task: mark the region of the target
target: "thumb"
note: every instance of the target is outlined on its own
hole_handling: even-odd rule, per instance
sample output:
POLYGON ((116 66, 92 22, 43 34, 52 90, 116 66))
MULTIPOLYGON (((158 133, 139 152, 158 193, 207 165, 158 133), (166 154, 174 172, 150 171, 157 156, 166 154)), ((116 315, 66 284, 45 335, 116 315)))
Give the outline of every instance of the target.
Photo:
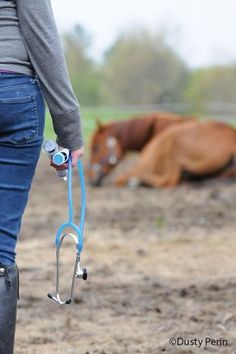
POLYGON ((81 148, 77 150, 71 151, 72 165, 72 167, 75 167, 77 164, 79 159, 83 156, 84 152, 83 146, 82 148, 81 148))

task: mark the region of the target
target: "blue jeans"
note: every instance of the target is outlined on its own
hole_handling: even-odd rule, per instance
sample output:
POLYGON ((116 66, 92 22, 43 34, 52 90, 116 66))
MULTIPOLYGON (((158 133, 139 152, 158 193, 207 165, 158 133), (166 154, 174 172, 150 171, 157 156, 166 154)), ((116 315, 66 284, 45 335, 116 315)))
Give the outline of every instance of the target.
POLYGON ((45 114, 45 104, 39 83, 36 76, 29 76, 18 74, 0 73, 0 262, 7 265, 11 265, 15 262, 17 238, 20 230, 22 216, 28 200, 28 195, 35 170, 40 154, 43 137, 45 114))

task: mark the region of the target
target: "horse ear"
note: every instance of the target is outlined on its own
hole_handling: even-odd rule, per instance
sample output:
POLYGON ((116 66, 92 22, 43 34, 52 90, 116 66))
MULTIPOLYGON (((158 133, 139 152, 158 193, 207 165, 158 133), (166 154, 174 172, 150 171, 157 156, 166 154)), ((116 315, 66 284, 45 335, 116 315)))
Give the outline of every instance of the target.
POLYGON ((98 131, 102 130, 103 126, 100 120, 100 118, 96 117, 96 123, 97 129, 98 131))

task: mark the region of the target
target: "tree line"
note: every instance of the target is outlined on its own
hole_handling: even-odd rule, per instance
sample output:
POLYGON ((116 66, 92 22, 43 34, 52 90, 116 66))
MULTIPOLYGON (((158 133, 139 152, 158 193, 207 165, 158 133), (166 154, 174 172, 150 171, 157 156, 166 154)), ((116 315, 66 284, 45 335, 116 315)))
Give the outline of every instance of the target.
POLYGON ((207 102, 236 103, 236 64, 209 67, 197 69, 190 69, 187 64, 169 44, 164 33, 154 34, 145 29, 134 29, 123 33, 116 39, 111 47, 105 52, 103 60, 99 62, 88 54, 91 42, 91 38, 83 28, 79 25, 63 35, 64 50, 74 91, 83 106, 116 105, 130 105, 172 103, 181 102, 191 104, 196 111, 201 111, 207 102))

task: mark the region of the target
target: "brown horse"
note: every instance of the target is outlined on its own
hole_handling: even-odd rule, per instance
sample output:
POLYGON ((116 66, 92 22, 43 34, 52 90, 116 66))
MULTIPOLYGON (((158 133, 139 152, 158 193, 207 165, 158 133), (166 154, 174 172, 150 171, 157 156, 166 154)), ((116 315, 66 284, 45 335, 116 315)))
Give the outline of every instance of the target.
POLYGON ((144 147, 153 137, 161 132, 168 127, 174 124, 187 121, 187 117, 185 117, 170 113, 153 113, 143 117, 135 117, 128 120, 109 123, 104 125, 98 122, 97 125, 97 129, 93 135, 91 141, 91 151, 90 162, 88 170, 86 171, 92 185, 97 186, 101 184, 103 178, 112 171, 112 170, 128 151, 141 151, 144 147))
POLYGON ((120 186, 130 183, 134 185, 143 184, 153 187, 165 187, 178 185, 181 181, 184 172, 197 176, 203 176, 219 172, 218 174, 225 177, 236 176, 236 170, 235 162, 236 152, 236 130, 228 125, 219 122, 211 121, 203 123, 192 121, 182 125, 176 125, 165 131, 159 137, 155 137, 146 145, 141 154, 138 163, 126 173, 117 179, 116 184, 120 186))

